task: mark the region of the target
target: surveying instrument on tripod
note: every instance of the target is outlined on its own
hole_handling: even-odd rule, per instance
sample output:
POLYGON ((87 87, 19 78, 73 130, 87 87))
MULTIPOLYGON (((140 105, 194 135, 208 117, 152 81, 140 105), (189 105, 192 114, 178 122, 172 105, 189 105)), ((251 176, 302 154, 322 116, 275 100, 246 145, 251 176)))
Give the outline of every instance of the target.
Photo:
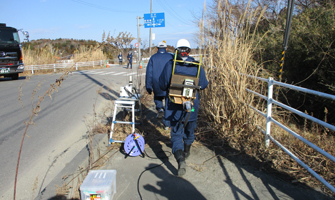
MULTIPOLYGON (((143 137, 139 134, 135 132, 135 124, 142 124, 139 122, 135 122, 135 112, 140 112, 140 120, 142 119, 141 98, 139 91, 133 84, 132 76, 129 76, 129 81, 128 85, 122 86, 120 88, 120 96, 114 103, 114 112, 109 141, 109 144, 116 143, 123 143, 126 156, 135 156, 142 155, 144 158, 144 150, 145 142, 143 137), (132 125, 132 132, 126 137, 124 141, 122 140, 114 140, 113 137, 114 129, 116 124, 127 124, 132 125), (117 121, 116 118, 118 108, 123 108, 123 112, 131 111, 131 121, 117 121)), ((123 114, 123 119, 125 116, 123 114)))

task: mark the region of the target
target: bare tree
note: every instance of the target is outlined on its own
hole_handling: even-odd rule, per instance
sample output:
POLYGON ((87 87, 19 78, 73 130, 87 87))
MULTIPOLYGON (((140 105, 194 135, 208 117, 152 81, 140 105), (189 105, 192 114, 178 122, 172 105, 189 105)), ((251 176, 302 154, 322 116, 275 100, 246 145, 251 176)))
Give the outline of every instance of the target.
POLYGON ((113 59, 115 55, 116 55, 120 52, 126 52, 127 47, 128 48, 133 48, 131 47, 131 43, 135 38, 130 34, 132 33, 124 32, 119 32, 119 33, 116 37, 110 36, 110 32, 107 37, 107 43, 110 44, 106 46, 104 50, 107 55, 110 59, 113 59))
POLYGON ((131 43, 135 38, 130 34, 132 33, 125 32, 121 32, 115 37, 111 36, 109 42, 111 44, 118 48, 120 50, 125 50, 123 49, 128 48, 131 43))

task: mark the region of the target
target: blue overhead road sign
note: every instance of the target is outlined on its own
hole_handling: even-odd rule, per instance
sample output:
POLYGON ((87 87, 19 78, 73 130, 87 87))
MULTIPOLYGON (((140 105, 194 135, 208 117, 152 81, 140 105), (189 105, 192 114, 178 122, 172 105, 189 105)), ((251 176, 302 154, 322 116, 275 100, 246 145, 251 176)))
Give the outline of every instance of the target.
POLYGON ((165 27, 165 18, 164 13, 147 13, 149 14, 144 14, 144 27, 146 28, 150 28, 165 27))

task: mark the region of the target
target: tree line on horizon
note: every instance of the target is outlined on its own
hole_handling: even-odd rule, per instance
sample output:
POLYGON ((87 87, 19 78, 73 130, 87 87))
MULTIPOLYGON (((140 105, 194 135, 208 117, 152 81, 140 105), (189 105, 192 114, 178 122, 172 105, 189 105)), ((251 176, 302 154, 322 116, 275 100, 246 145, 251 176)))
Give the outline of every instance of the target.
MULTIPOLYGON (((89 48, 97 46, 102 44, 102 49, 107 58, 112 60, 116 58, 120 52, 125 56, 126 56, 128 52, 132 52, 137 51, 137 47, 131 44, 136 38, 132 37, 131 33, 124 32, 120 32, 117 37, 109 36, 104 43, 95 41, 96 40, 72 39, 61 38, 55 39, 44 39, 30 40, 32 41, 22 43, 22 47, 25 49, 29 49, 33 51, 43 48, 47 47, 54 52, 58 52, 57 54, 61 53, 63 59, 66 59, 72 56, 76 51, 82 47, 89 48)), ((148 44, 142 41, 142 56, 149 56, 149 52, 150 50, 148 44)), ((174 53, 174 47, 168 44, 168 52, 174 53)), ((156 49, 155 44, 152 44, 152 54, 156 53, 156 49)))

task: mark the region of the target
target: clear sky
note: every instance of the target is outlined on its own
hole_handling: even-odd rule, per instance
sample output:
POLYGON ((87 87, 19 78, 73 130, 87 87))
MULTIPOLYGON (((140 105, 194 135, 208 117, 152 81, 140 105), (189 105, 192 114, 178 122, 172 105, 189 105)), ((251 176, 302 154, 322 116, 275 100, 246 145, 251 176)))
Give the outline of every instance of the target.
MULTIPOLYGON (((103 31, 110 32, 112 36, 116 36, 120 32, 130 32, 133 37, 137 38, 137 16, 143 17, 145 13, 150 13, 150 0, 50 0, 0 0, 1 9, 0 14, 0 23, 5 23, 9 26, 28 31, 30 36, 30 40, 41 39, 48 39, 69 38, 102 41, 102 37, 103 31)), ((157 44, 163 40, 169 45, 175 46, 177 40, 182 38, 189 39, 192 47, 196 47, 194 40, 195 34, 198 30, 194 16, 201 16, 203 8, 204 0, 152 0, 153 4, 152 13, 165 13, 165 28, 152 28, 152 33, 155 33, 155 39, 152 43, 157 44)), ((140 34, 142 41, 149 45, 149 28, 145 28, 141 25, 140 30, 140 34)), ((140 19, 140 24, 144 23, 144 19, 140 19)), ((20 33, 21 41, 25 38, 20 33)))

